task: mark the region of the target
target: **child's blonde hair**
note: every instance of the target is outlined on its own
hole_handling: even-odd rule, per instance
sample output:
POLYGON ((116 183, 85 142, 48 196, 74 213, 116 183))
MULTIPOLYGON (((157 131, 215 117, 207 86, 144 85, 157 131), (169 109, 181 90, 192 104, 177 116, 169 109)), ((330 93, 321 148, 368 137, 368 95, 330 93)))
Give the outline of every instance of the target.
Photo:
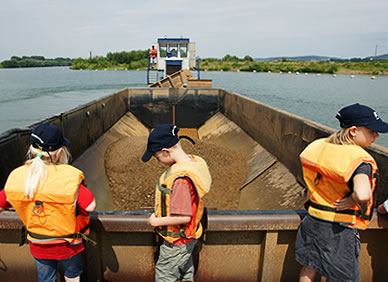
POLYGON ((350 133, 350 129, 352 128, 342 128, 342 129, 334 133, 330 136, 329 137, 329 143, 340 145, 356 145, 356 143, 353 139, 352 135, 350 133))
POLYGON ((27 159, 26 164, 28 167, 25 185, 25 197, 33 198, 40 184, 44 182, 47 176, 47 172, 46 165, 54 164, 52 165, 61 164, 67 164, 71 162, 71 156, 66 146, 64 146, 56 150, 49 153, 34 147, 31 145, 27 153, 27 159), (59 149, 61 151, 59 157, 55 163, 52 162, 52 156, 56 155, 59 149))

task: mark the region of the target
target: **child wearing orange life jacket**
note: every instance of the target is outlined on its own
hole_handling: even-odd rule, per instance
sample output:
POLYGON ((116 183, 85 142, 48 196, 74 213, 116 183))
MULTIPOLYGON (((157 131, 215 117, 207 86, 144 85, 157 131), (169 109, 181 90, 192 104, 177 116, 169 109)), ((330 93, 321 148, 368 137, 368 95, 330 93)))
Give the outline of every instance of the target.
POLYGON ((177 135, 179 128, 171 124, 157 125, 148 137, 147 149, 142 158, 145 163, 153 156, 161 163, 169 168, 158 178, 155 194, 155 213, 149 217, 148 222, 164 240, 160 248, 159 257, 156 264, 155 275, 155 281, 194 281, 194 267, 192 257, 192 253, 198 239, 202 234, 202 226, 200 222, 203 214, 203 196, 209 191, 211 183, 211 177, 205 161, 201 157, 185 154, 178 139, 184 137, 194 142, 191 138, 177 135))
POLYGON ((26 229, 31 253, 36 263, 39 281, 55 281, 57 277, 57 262, 62 265, 66 281, 79 281, 83 271, 81 253, 84 249, 82 241, 89 233, 89 212, 93 211, 96 205, 93 195, 84 185, 84 176, 81 171, 67 164, 70 160, 70 155, 67 149, 70 145, 70 141, 64 137, 61 131, 57 126, 45 123, 40 125, 33 129, 30 139, 31 143, 28 153, 29 158, 24 165, 13 170, 8 177, 4 188, 0 193, 0 211, 13 207, 21 219, 26 229))
POLYGON ((373 157, 362 148, 371 145, 379 135, 378 132, 383 133, 388 132, 388 124, 382 121, 377 112, 369 107, 357 103, 343 108, 338 113, 336 117, 340 122, 341 130, 335 133, 328 138, 316 140, 306 147, 300 156, 304 179, 308 189, 310 199, 306 204, 308 213, 303 219, 296 238, 295 249, 296 260, 302 265, 299 281, 313 281, 318 271, 330 281, 360 281, 358 257, 360 250, 360 241, 357 229, 366 229, 373 214, 373 192, 375 188, 375 180, 374 176, 377 170, 377 165, 373 157))

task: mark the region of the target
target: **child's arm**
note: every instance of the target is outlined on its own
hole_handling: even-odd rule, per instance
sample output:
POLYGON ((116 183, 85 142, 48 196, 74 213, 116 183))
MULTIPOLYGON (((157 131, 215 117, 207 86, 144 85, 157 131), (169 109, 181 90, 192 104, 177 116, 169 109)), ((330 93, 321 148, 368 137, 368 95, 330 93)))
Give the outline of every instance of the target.
POLYGON ((96 204, 93 193, 82 183, 81 183, 78 194, 77 203, 77 210, 83 213, 86 212, 92 212, 96 209, 96 204))
POLYGON ((190 179, 186 177, 182 177, 175 180, 173 185, 172 194, 170 198, 170 211, 171 215, 163 217, 157 217, 153 214, 149 217, 148 222, 153 227, 172 225, 177 225, 189 223, 191 220, 192 210, 191 195, 192 183, 190 179))
POLYGON ((177 225, 189 223, 191 219, 191 216, 175 216, 159 217, 155 217, 155 216, 154 212, 148 219, 148 224, 149 224, 154 227, 170 225, 177 225))
POLYGON ((371 198, 371 187, 370 183, 369 176, 365 174, 358 174, 354 176, 353 181, 354 186, 353 189, 353 193, 347 197, 343 198, 345 199, 338 200, 334 203, 334 207, 338 210, 344 210, 348 209, 352 207, 358 203, 363 203, 368 202, 371 198))
POLYGON ((3 210, 8 209, 12 206, 7 202, 6 193, 5 195, 5 191, 4 189, 0 191, 0 212, 5 211, 3 210))
POLYGON ((378 213, 383 214, 387 214, 388 212, 388 200, 385 201, 385 202, 379 205, 377 211, 378 209, 378 213))
POLYGON ((89 206, 85 208, 85 211, 89 212, 93 212, 94 211, 96 207, 96 203, 94 199, 92 203, 91 202, 89 206))

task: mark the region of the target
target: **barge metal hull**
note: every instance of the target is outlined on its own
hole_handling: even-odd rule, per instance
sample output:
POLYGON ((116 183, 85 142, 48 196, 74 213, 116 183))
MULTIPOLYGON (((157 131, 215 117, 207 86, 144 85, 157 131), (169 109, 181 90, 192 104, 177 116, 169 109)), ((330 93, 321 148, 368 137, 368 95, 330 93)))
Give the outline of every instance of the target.
MULTIPOLYGON (((315 139, 329 135, 334 130, 223 89, 126 89, 70 111, 49 118, 44 121, 60 126, 73 145, 71 149, 75 165, 84 171, 90 187, 95 187, 99 211, 91 214, 91 237, 98 242, 96 247, 87 245, 84 257, 85 272, 82 277, 82 281, 153 281, 155 260, 157 256, 158 238, 145 221, 151 211, 111 211, 109 194, 100 193, 109 189, 103 166, 103 155, 108 145, 123 136, 146 136, 151 128, 160 123, 173 122, 183 128, 195 128, 199 136, 229 146, 239 146, 251 153, 248 166, 248 176, 241 193, 239 210, 208 210, 203 222, 206 230, 195 251, 196 281, 297 281, 300 267, 294 260, 294 245, 297 229, 305 213, 299 200, 291 201, 285 206, 263 206, 259 194, 252 200, 252 195, 262 187, 273 189, 272 195, 284 198, 284 188, 291 183, 293 188, 304 187, 298 156, 305 146, 315 139), (244 191, 251 191, 248 196, 244 196, 244 191)), ((15 213, 6 211, 0 214, 0 281, 36 281, 36 269, 27 245, 19 247, 21 222, 15 213)), ((388 274, 388 270, 382 262, 388 252, 387 236, 388 221, 387 217, 375 215, 368 229, 360 232, 362 247, 360 259, 361 281, 383 281, 388 274)), ((10 171, 23 163, 31 128, 14 129, 0 135, 0 181, 3 186, 10 171)), ((377 145, 368 150, 378 162, 380 174, 376 197, 378 203, 387 197, 388 166, 387 149, 377 145)))

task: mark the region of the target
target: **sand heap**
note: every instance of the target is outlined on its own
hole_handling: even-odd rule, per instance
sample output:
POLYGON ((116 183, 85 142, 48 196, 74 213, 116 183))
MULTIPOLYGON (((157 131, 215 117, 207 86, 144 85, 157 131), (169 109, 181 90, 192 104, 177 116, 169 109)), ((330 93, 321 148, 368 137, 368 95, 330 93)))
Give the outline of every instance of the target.
MULTIPOLYGON (((106 171, 110 184, 114 205, 114 210, 135 210, 146 208, 153 207, 154 203, 154 193, 157 177, 167 168, 159 164, 155 158, 146 163, 141 162, 141 157, 144 152, 146 147, 147 137, 125 137, 110 145, 105 154, 105 165, 106 171)), ((226 209, 237 209, 239 198, 239 188, 243 185, 246 175, 246 157, 240 152, 236 151, 232 151, 221 145, 197 140, 194 146, 188 141, 183 139, 181 142, 186 153, 201 156, 208 164, 212 178, 212 184, 210 192, 205 197, 205 206, 219 210, 226 209)))

